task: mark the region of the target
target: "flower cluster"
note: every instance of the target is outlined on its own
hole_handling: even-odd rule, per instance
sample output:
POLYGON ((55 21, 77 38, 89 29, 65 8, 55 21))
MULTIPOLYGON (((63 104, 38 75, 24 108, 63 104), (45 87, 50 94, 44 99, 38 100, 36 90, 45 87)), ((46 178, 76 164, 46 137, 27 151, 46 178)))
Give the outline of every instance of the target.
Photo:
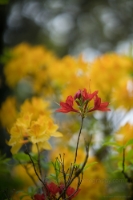
POLYGON ((10 134, 10 139, 7 145, 12 146, 11 152, 13 153, 13 154, 18 152, 22 145, 28 142, 32 142, 32 149, 35 153, 36 149, 36 144, 38 144, 40 150, 45 149, 51 149, 51 146, 48 141, 51 137, 61 137, 62 135, 61 133, 57 131, 58 127, 58 125, 54 124, 54 122, 52 118, 51 118, 47 108, 47 103, 40 99, 41 98, 37 98, 33 97, 31 101, 28 100, 23 103, 21 107, 19 116, 16 121, 13 125, 9 132, 10 134))
MULTIPOLYGON (((59 186, 52 182, 48 184, 47 185, 47 189, 46 193, 49 193, 47 194, 48 198, 49 199, 56 200, 57 196, 58 196, 62 193, 65 188, 66 187, 62 184, 59 185, 59 186)), ((70 200, 77 196, 78 192, 79 194, 80 189, 76 190, 73 188, 69 186, 66 191, 67 199, 70 200)), ((45 200, 45 195, 43 194, 35 194, 34 196, 34 200, 45 200)))
POLYGON ((108 107, 109 103, 107 102, 101 102, 101 98, 99 97, 98 96, 98 91, 96 91, 92 93, 87 92, 87 90, 85 89, 81 90, 80 90, 73 96, 75 97, 69 96, 67 97, 66 102, 60 102, 60 104, 61 108, 60 108, 55 111, 65 113, 71 112, 75 112, 80 113, 83 118, 87 113, 97 110, 102 111, 110 111, 110 109, 108 107), (90 101, 93 101, 94 104, 93 107, 88 106, 90 105, 90 101), (74 106, 74 102, 76 102, 78 109, 75 109, 74 106))
POLYGON ((133 125, 129 123, 126 123, 126 124, 122 126, 117 130, 115 135, 115 139, 119 145, 124 145, 130 140, 133 138, 133 125))
POLYGON ((21 43, 13 48, 11 52, 12 58, 6 64, 6 65, 4 69, 4 73, 6 77, 6 81, 8 85, 12 88, 14 88, 18 83, 24 79, 26 79, 32 83, 33 90, 36 92, 40 92, 41 88, 42 90, 43 85, 47 86, 47 90, 49 90, 50 89, 47 83, 48 83, 49 79, 49 70, 48 70, 52 65, 53 67, 53 61, 55 64, 56 60, 56 56, 51 52, 46 49, 42 46, 37 46, 33 47, 26 43, 21 43))

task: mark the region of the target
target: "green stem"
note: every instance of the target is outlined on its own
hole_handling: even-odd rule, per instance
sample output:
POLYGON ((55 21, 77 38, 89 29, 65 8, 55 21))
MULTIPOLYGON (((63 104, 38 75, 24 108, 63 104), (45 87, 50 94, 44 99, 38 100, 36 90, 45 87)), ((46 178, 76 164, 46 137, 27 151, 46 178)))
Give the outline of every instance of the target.
POLYGON ((82 130, 84 117, 82 117, 81 120, 81 124, 79 132, 78 137, 76 148, 74 161, 74 165, 76 162, 77 156, 79 144, 80 137, 82 130))
POLYGON ((41 165, 40 161, 41 161, 40 157, 40 153, 38 144, 36 142, 36 145, 38 153, 38 166, 41 178, 42 178, 42 174, 41 165))

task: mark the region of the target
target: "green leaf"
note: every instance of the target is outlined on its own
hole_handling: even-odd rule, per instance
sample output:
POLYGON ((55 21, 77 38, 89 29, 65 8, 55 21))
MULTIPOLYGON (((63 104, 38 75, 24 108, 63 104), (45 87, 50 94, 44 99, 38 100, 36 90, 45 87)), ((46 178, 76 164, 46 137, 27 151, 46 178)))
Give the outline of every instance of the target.
POLYGON ((103 145, 108 146, 114 146, 119 147, 120 145, 115 142, 111 141, 107 141, 109 142, 104 142, 103 145))
POLYGON ((58 159, 56 159, 55 162, 52 162, 53 168, 54 166, 55 174, 55 179, 57 183, 59 183, 59 179, 60 169, 61 168, 60 163, 58 159))
POLYGON ((56 159, 55 164, 55 170, 57 175, 59 175, 60 171, 60 164, 58 160, 59 159, 56 159))
POLYGON ((129 140, 125 145, 126 148, 128 145, 133 145, 133 139, 129 140))
MULTIPOLYGON (((22 191, 20 191, 24 193, 23 194, 20 198, 20 200, 21 200, 25 197, 28 196, 33 197, 37 192, 37 188, 35 188, 32 186, 30 187, 29 187, 27 192, 22 191)), ((19 192, 18 191, 18 193, 19 193, 19 192)))
POLYGON ((87 170, 89 168, 94 165, 98 163, 99 162, 93 162, 91 163, 90 163, 85 166, 83 171, 87 170))
POLYGON ((125 147, 126 146, 120 146, 117 148, 118 152, 120 152, 121 153, 125 147))
POLYGON ((22 152, 20 153, 14 154, 13 157, 14 159, 19 161, 22 162, 29 162, 30 160, 29 156, 26 154, 22 152))
POLYGON ((48 178, 52 179, 56 181, 58 184, 58 182, 57 178, 55 174, 50 174, 48 178))
POLYGON ((32 196, 36 193, 36 189, 35 188, 31 186, 31 187, 28 188, 28 193, 31 197, 32 196))
MULTIPOLYGON (((14 159, 22 163, 26 163, 31 161, 29 155, 26 154, 22 152, 15 154, 13 156, 14 159)), ((38 158, 37 154, 31 153, 29 154, 31 155, 33 162, 34 160, 35 165, 37 162, 38 158)))
POLYGON ((10 169, 9 168, 11 164, 9 164, 10 159, 5 157, 7 156, 4 154, 3 156, 0 152, 0 174, 7 173, 9 173, 10 169))

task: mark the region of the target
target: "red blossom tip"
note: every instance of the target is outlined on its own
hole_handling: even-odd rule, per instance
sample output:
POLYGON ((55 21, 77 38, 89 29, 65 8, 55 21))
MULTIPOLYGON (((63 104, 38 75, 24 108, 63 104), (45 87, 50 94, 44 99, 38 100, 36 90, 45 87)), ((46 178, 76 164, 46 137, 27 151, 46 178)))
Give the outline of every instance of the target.
POLYGON ((103 111, 110 111, 110 109, 108 107, 109 103, 107 102, 105 102, 101 103, 101 98, 100 98, 96 95, 95 94, 94 103, 94 107, 88 111, 91 112, 96 110, 103 111))
POLYGON ((79 111, 73 108, 73 104, 74 100, 72 96, 68 96, 66 100, 66 102, 60 102, 60 104, 61 108, 57 109, 56 112, 68 113, 69 112, 77 112, 79 111))

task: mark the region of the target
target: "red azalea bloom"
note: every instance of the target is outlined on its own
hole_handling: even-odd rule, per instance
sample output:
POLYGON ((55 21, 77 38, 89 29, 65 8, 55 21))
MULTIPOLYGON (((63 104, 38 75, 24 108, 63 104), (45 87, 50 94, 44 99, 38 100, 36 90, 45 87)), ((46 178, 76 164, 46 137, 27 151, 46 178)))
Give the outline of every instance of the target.
POLYGON ((74 100, 72 96, 68 96, 65 103, 64 102, 60 102, 60 106, 62 107, 57 110, 56 111, 56 112, 60 112, 67 113, 72 111, 73 112, 78 112, 78 110, 74 109, 73 106, 73 102, 74 100))
POLYGON ((35 194, 34 196, 34 200, 46 200, 44 198, 44 194, 35 194))
POLYGON ((100 98, 96 95, 95 94, 94 101, 94 107, 88 111, 91 112, 96 110, 103 111, 110 111, 110 109, 106 107, 110 104, 107 102, 105 102, 101 103, 101 98, 100 98))
POLYGON ((48 190, 52 195, 56 195, 59 191, 59 187, 54 183, 52 182, 47 185, 48 190))
POLYGON ((85 88, 82 92, 82 96, 84 100, 85 102, 85 100, 89 100, 89 101, 93 99, 96 94, 97 96, 98 91, 96 91, 92 93, 88 93, 86 89, 85 88))
POLYGON ((61 194, 64 189, 64 184, 62 183, 60 183, 59 188, 59 193, 61 194))
MULTIPOLYGON (((70 200, 77 196, 80 190, 79 188, 77 191, 73 188, 69 186, 66 191, 67 197, 68 195, 68 200, 70 200), (69 199, 69 197, 70 197, 70 198, 69 199)), ((59 187, 59 193, 61 194, 63 191, 65 186, 63 186, 65 185, 61 183, 59 187)))
POLYGON ((78 91, 74 96, 75 101, 77 99, 78 99, 82 98, 83 100, 84 101, 89 100, 89 101, 93 99, 93 97, 99 92, 97 91, 96 91, 92 93, 88 93, 86 89, 84 88, 82 92, 82 90, 78 90, 78 91))
POLYGON ((80 190, 79 188, 77 191, 73 188, 72 187, 68 187, 67 191, 66 192, 67 195, 69 200, 70 200, 78 195, 78 194, 80 190), (69 197, 70 195, 70 199, 69 197))
POLYGON ((62 107, 55 111, 60 112, 67 113, 73 111, 71 112, 76 112, 81 114, 83 118, 86 114, 86 113, 91 112, 96 110, 103 111, 110 111, 110 109, 106 107, 110 104, 107 102, 105 102, 101 103, 101 98, 99 98, 97 94, 98 94, 98 91, 94 91, 93 93, 88 93, 86 89, 85 88, 82 90, 78 90, 78 92, 73 96, 75 97, 69 96, 67 97, 66 102, 60 102, 60 106, 62 107), (94 100, 94 107, 92 109, 88 110, 88 105, 91 100, 94 100), (73 105, 74 101, 76 102, 79 108, 79 110, 73 108, 73 105))

